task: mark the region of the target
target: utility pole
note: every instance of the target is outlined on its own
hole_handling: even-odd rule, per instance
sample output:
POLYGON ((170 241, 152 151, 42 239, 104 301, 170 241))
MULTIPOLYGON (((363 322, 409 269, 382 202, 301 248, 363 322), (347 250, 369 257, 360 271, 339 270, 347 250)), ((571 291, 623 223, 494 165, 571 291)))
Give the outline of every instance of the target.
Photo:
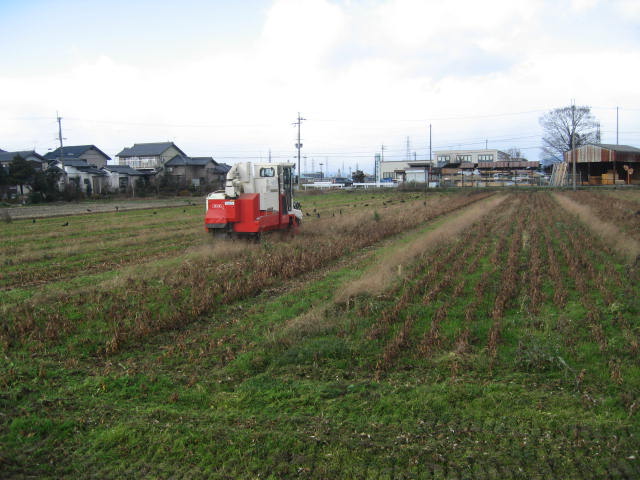
POLYGON ((411 158, 410 147, 410 138, 411 137, 407 136, 406 143, 406 161, 409 162, 411 158))
POLYGON ((616 107, 616 145, 620 144, 619 143, 619 107, 616 107))
POLYGON ((379 165, 377 165, 377 170, 379 170, 375 173, 377 174, 376 178, 376 182, 378 182, 381 180, 382 172, 381 173, 382 164, 384 161, 384 152, 385 148, 384 144, 381 145, 381 149, 380 160, 379 165))
POLYGON ((485 150, 489 149, 488 148, 488 139, 486 139, 485 142, 485 150))
POLYGON ((432 164, 433 164, 432 155, 432 126, 433 125, 429 124, 429 163, 432 164))
POLYGON ((573 177, 572 182, 573 190, 576 191, 576 175, 575 142, 575 105, 572 101, 572 120, 571 141, 571 145, 572 167, 572 175, 573 177))
POLYGON ((272 149, 269 149, 268 154, 268 162, 271 163, 272 163, 271 150, 272 149))
POLYGON ((60 162, 61 163, 62 163, 63 151, 63 140, 61 122, 62 118, 59 115, 57 111, 56 113, 59 132, 58 131, 59 146, 60 144, 58 158, 60 162))
POLYGON ((300 172, 301 164, 300 166, 302 142, 301 141, 301 122, 307 119, 300 117, 300 112, 298 112, 297 122, 294 122, 293 125, 297 125, 297 142, 296 144, 298 165, 297 163, 298 187, 300 187, 300 176, 301 178, 300 172))

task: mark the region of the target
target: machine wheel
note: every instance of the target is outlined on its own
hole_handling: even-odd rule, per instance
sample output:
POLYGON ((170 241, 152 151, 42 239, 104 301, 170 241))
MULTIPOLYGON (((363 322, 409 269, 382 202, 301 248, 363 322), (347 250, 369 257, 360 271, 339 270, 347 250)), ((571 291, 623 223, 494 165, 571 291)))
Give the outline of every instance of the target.
POLYGON ((231 233, 226 229, 209 229, 209 232, 214 240, 227 240, 231 238, 231 233))

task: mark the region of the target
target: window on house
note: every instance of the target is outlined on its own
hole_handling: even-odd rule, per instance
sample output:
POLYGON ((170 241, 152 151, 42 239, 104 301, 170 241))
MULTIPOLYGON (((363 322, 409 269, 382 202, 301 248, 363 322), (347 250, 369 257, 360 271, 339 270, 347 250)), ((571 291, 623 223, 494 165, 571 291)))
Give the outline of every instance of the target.
POLYGON ((472 156, 470 155, 457 155, 457 161, 462 162, 471 162, 472 160, 472 156))
POLYGON ((260 171, 260 176, 263 177, 274 177, 275 175, 275 169, 272 167, 268 167, 266 168, 261 168, 260 171))
POLYGON ((482 155, 478 155, 478 161, 481 162, 492 162, 493 160, 493 154, 480 154, 482 155))
POLYGON ((439 155, 437 159, 438 159, 438 162, 449 162, 450 160, 450 156, 448 155, 439 155))

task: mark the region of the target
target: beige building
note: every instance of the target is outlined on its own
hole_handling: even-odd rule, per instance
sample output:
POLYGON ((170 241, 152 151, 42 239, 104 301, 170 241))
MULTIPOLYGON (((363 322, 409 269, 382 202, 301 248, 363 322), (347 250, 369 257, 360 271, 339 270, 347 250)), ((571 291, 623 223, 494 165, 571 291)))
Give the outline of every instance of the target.
POLYGON ((425 176, 425 171, 430 165, 428 161, 381 161, 379 165, 380 171, 380 181, 386 181, 391 180, 401 182, 409 181, 424 182, 425 176))
POLYGON ((441 166, 449 164, 469 163, 476 164, 481 164, 491 162, 508 161, 510 158, 508 154, 496 149, 482 149, 480 150, 443 150, 434 152, 434 162, 437 166, 441 166))

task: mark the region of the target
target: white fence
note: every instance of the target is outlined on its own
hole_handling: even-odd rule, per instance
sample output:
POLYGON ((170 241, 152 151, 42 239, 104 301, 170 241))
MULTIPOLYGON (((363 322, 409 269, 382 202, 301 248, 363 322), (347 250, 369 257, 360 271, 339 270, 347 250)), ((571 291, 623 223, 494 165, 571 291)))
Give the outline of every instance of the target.
POLYGON ((382 182, 360 183, 353 183, 352 185, 348 185, 343 183, 319 182, 313 182, 315 183, 304 184, 302 185, 303 189, 332 189, 355 188, 391 188, 398 187, 398 184, 390 182, 382 182))

